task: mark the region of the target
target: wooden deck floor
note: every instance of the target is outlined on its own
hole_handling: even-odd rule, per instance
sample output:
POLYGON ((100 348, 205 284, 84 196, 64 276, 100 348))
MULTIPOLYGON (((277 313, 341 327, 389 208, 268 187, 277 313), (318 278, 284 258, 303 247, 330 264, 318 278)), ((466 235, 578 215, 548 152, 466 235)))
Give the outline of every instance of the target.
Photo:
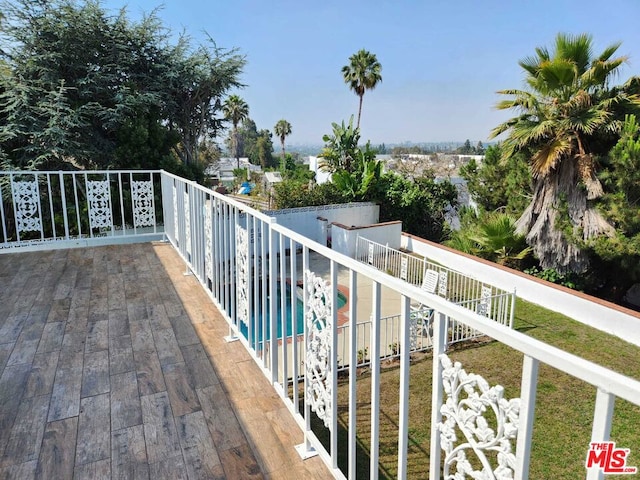
POLYGON ((240 343, 225 344, 222 337, 228 333, 225 322, 193 277, 183 276, 184 265, 169 244, 142 244, 134 245, 0 255, 0 479, 152 479, 331 478, 320 459, 300 460, 293 447, 302 441, 302 435, 283 404, 240 343))

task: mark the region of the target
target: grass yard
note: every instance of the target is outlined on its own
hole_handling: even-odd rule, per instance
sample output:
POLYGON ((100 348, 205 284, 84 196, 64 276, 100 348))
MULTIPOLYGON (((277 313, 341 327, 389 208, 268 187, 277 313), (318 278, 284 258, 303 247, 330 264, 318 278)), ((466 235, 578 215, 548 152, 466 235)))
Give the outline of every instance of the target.
MULTIPOLYGON (((540 366, 530 478, 546 480, 574 480, 585 477, 584 464, 590 438, 596 389, 545 365, 540 366)), ((634 378, 640 379, 640 348, 550 311, 518 299, 515 328, 526 334, 634 378)), ((429 354, 417 360, 411 365, 409 445, 409 478, 416 479, 428 478, 430 433, 432 370, 432 358, 429 354)), ((491 385, 500 384, 506 388, 506 398, 519 397, 522 354, 496 342, 463 346, 449 352, 450 359, 461 362, 467 372, 481 374, 491 385)), ((379 477, 391 479, 397 477, 397 439, 399 404, 399 368, 393 363, 381 372, 380 458, 379 477)), ((619 446, 631 449, 628 466, 640 466, 640 408, 617 399, 613 423, 612 438, 619 446)), ((370 374, 365 371, 358 377, 358 439, 359 443, 358 478, 368 478, 369 471, 367 450, 370 443, 370 374)), ((346 470, 348 410, 348 380, 344 378, 339 387, 339 409, 341 469, 346 470)))

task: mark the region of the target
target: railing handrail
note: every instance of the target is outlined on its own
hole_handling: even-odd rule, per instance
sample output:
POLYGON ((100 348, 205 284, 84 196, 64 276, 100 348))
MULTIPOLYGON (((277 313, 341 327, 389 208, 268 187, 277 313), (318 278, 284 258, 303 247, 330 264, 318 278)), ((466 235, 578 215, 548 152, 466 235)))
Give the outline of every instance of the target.
POLYGON ((157 173, 161 173, 165 170, 153 169, 138 169, 134 170, 128 169, 117 169, 95 170, 86 170, 81 169, 77 170, 10 170, 12 171, 4 170, 0 170, 0 175, 8 175, 12 174, 17 175, 25 174, 29 175, 38 174, 36 175, 45 174, 54 175, 63 174, 79 174, 77 173, 92 175, 90 174, 125 173, 140 174, 157 173))

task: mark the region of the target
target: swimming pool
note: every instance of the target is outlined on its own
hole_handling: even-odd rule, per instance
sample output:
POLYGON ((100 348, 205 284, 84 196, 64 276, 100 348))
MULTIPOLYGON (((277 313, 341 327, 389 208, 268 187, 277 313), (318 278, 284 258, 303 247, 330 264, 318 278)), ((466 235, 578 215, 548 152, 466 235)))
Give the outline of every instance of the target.
MULTIPOLYGON (((262 302, 259 302, 259 306, 254 304, 252 312, 257 312, 250 317, 254 328, 250 339, 248 335, 248 326, 240 321, 240 330, 242 334, 253 345, 256 329, 258 333, 258 342, 261 342, 263 338, 263 325, 261 312, 262 308, 262 302)), ((299 290, 296 309, 296 318, 295 322, 297 335, 302 335, 304 328, 304 316, 302 295, 302 291, 299 290)), ((291 288, 287 284, 285 302, 286 312, 286 338, 292 337, 292 323, 291 319, 292 315, 291 306, 291 288)), ((282 340, 282 321, 281 298, 281 289, 277 288, 277 338, 282 340)), ((342 293, 338 291, 338 296, 337 305, 338 309, 342 308, 347 302, 346 296, 342 293)), ((266 318, 267 330, 266 340, 270 340, 270 322, 269 305, 267 304, 266 318)))

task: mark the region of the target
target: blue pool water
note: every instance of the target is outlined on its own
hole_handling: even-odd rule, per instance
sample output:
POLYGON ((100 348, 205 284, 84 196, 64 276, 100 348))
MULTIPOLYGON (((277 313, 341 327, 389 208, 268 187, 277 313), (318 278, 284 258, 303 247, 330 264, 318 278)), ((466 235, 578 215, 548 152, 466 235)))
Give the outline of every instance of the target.
MULTIPOLYGON (((248 337, 248 326, 240 321, 240 330, 243 335, 250 343, 254 343, 255 332, 258 331, 257 342, 261 342, 263 338, 263 325, 261 312, 262 306, 260 301, 260 305, 254 306, 252 310, 254 313, 251 318, 253 325, 252 339, 248 337)), ((285 303, 286 325, 286 338, 291 337, 293 327, 291 305, 291 289, 287 285, 285 303)), ((296 334, 299 335, 303 334, 304 326, 304 321, 303 302, 301 298, 297 298, 296 315, 295 324, 296 334)), ((277 338, 282 340, 282 321, 281 298, 281 289, 277 289, 277 338)), ((266 320, 266 325, 267 331, 265 340, 269 341, 271 332, 270 323, 269 306, 267 303, 266 320)), ((346 298, 340 291, 338 294, 338 309, 346 304, 346 298)))

